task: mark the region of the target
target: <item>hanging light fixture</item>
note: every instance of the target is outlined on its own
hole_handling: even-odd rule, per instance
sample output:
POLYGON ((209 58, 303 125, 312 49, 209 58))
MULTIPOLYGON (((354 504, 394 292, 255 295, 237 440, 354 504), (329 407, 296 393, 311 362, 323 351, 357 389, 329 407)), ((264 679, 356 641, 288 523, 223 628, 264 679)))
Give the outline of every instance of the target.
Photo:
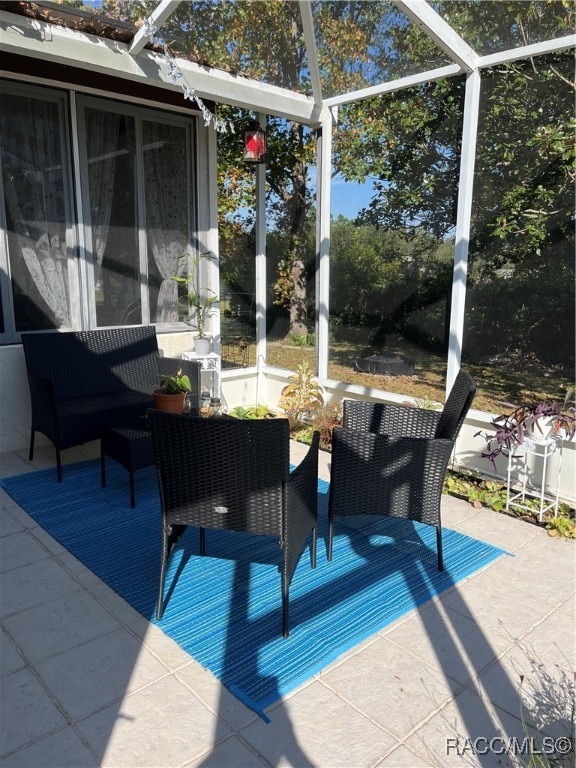
POLYGON ((244 161, 253 164, 264 163, 266 159, 266 135, 264 130, 257 121, 252 120, 244 132, 244 161))

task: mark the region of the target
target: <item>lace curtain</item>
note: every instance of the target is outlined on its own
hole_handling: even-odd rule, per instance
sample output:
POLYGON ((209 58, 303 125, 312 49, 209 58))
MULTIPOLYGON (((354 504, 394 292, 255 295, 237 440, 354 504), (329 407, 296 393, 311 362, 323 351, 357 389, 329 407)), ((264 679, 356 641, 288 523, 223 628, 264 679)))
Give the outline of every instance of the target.
MULTIPOLYGON (((60 140, 60 121, 57 103, 16 96, 4 96, 3 108, 0 114, 0 130, 3 136, 4 151, 2 161, 6 204, 10 226, 19 246, 21 256, 30 277, 58 327, 71 327, 68 274, 65 238, 65 223, 62 154, 60 140)), ((26 293, 26 285, 20 289, 26 293)))
POLYGON ((95 285, 101 280, 102 266, 110 229, 110 222, 112 207, 117 155, 119 148, 119 138, 122 115, 95 109, 86 109, 86 138, 88 162, 88 180, 91 216, 91 230, 95 285))
POLYGON ((143 121, 145 194, 148 246, 162 279, 159 291, 156 315, 152 321, 162 323, 178 321, 178 284, 172 279, 177 273, 180 258, 185 254, 188 240, 188 187, 186 173, 186 132, 182 127, 143 121))

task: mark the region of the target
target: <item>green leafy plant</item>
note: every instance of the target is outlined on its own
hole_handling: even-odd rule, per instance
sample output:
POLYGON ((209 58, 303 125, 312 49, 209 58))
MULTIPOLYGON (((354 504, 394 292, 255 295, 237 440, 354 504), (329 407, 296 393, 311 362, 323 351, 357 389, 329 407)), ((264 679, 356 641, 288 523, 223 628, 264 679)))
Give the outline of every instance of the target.
POLYGON ((571 519, 563 516, 559 516, 555 517, 547 518, 545 525, 549 535, 555 537, 562 537, 572 539, 576 539, 576 527, 571 519))
POLYGON ((161 387, 156 391, 165 394, 172 394, 185 393, 191 390, 191 383, 189 377, 180 370, 174 375, 160 375, 161 387))
MULTIPOLYGON (((177 282, 186 286, 186 298, 189 315, 193 315, 193 319, 186 322, 193 322, 197 329, 199 338, 206 338, 206 323, 209 311, 219 300, 215 292, 210 289, 200 289, 197 285, 197 268, 201 259, 210 255, 209 252, 202 254, 199 258, 191 260, 192 262, 188 267, 188 274, 184 276, 180 275, 175 275, 173 279, 177 282)), ((183 258, 188 262, 188 254, 184 254, 183 258)))
POLYGON ((245 406, 237 406, 229 412, 229 416, 239 419, 248 419, 246 420, 257 419, 274 418, 275 414, 269 410, 266 405, 260 404, 260 405, 244 407, 245 406))
POLYGON ((305 334, 294 334, 289 336, 285 339, 285 343, 291 345, 291 346, 302 347, 314 346, 315 342, 315 333, 307 333, 305 334))
POLYGON ((285 411, 290 421, 291 427, 295 426, 306 419, 312 417, 324 404, 324 393, 322 388, 307 362, 303 361, 298 366, 295 373, 291 375, 289 383, 283 388, 279 402, 279 407, 285 411))

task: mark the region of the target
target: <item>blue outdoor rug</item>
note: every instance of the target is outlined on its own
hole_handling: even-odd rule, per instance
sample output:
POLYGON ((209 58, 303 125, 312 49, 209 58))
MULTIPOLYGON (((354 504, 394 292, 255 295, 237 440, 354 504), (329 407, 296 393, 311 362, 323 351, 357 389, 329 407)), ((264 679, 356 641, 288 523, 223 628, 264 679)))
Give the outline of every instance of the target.
POLYGON ((158 623, 155 618, 160 552, 160 507, 154 467, 136 472, 136 509, 129 508, 128 473, 113 461, 107 461, 107 488, 101 488, 98 460, 64 466, 64 482, 57 484, 54 468, 5 479, 0 484, 42 527, 134 607, 210 671, 236 696, 266 719, 263 709, 321 670, 334 659, 401 616, 504 554, 500 549, 448 529, 443 530, 445 572, 438 573, 434 527, 391 518, 353 518, 336 521, 333 562, 326 560, 327 504, 328 484, 319 480, 319 528, 317 569, 311 570, 308 549, 304 551, 292 581, 290 593, 290 638, 281 637, 281 598, 278 543, 272 538, 230 532, 206 531, 206 557, 198 556, 198 533, 189 528, 173 550, 166 581, 164 618, 158 623))

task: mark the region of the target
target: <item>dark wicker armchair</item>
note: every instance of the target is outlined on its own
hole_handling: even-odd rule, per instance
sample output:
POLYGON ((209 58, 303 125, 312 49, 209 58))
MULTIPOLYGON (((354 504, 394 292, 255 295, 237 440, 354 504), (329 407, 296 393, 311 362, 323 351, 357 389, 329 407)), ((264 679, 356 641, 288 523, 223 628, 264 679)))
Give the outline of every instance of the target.
POLYGON ((444 477, 455 440, 476 392, 476 384, 466 372, 460 370, 441 413, 405 406, 345 400, 343 406, 343 427, 335 429, 333 435, 329 511, 328 559, 331 560, 334 520, 336 516, 364 514, 405 518, 436 526, 438 569, 443 570, 440 503, 444 477))
POLYGON ((179 416, 150 410, 149 417, 155 452, 163 522, 161 566, 157 611, 158 619, 163 615, 165 573, 171 549, 187 526, 199 527, 200 533, 200 555, 205 553, 206 529, 217 529, 273 536, 279 540, 282 553, 282 627, 284 638, 289 634, 289 588, 292 576, 310 533, 311 566, 316 566, 317 485, 319 436, 317 432, 304 460, 291 473, 289 462, 289 424, 287 419, 249 420, 179 416))

